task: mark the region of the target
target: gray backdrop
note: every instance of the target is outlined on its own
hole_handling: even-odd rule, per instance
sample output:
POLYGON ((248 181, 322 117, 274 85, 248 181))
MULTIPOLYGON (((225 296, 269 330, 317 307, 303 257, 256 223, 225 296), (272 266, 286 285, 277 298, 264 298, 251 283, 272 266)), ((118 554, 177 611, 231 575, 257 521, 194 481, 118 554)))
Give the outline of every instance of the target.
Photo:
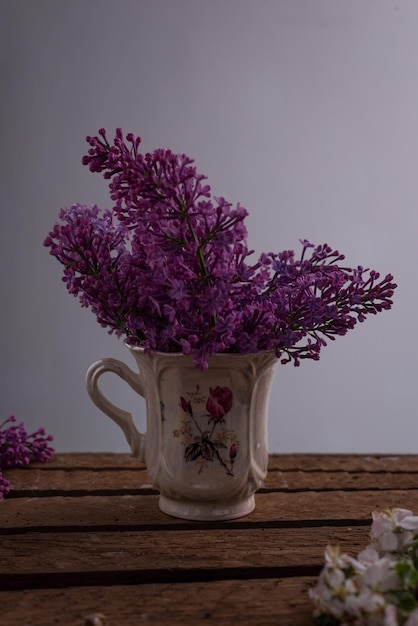
MULTIPOLYGON (((1 1, 1 273, 1 421, 13 413, 33 430, 42 424, 54 435, 58 451, 128 450, 120 430, 92 405, 85 390, 84 375, 89 363, 103 356, 121 357, 133 365, 122 343, 98 326, 93 316, 65 292, 59 265, 41 245, 62 207, 78 201, 110 206, 106 182, 81 165, 85 136, 105 126, 112 135, 117 125, 142 136, 145 150, 166 146, 194 157, 200 170, 208 176, 214 192, 249 209, 249 240, 257 253, 297 247, 299 237, 330 244, 346 253, 348 261, 394 274, 399 285, 393 310, 371 319, 325 349, 320 362, 279 368, 272 393, 269 423, 269 448, 275 452, 417 452, 416 417, 416 314, 418 306, 416 263, 418 176, 418 3, 414 0, 6 0, 1 1)), ((144 427, 143 405, 126 386, 108 376, 103 387, 115 402, 136 412, 139 427, 144 427)))

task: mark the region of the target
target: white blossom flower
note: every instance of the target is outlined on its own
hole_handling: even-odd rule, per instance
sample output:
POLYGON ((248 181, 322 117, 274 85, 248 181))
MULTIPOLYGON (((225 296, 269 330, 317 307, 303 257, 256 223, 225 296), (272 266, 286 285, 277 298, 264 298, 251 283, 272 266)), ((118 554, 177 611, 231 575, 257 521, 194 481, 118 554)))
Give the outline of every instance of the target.
POLYGON ((384 557, 370 564, 369 565, 364 572, 362 579, 363 584, 373 590, 383 592, 396 589, 399 587, 400 581, 399 577, 394 570, 394 566, 393 561, 386 557, 384 557))
MULTIPOLYGON (((382 626, 399 626, 399 624, 397 614, 397 608, 392 604, 388 604, 385 608, 384 622, 383 622, 382 626)), ((414 626, 412 623, 410 626, 414 626)))
POLYGON ((410 510, 406 509, 397 508, 382 512, 376 512, 372 514, 373 520, 371 530, 372 546, 382 555, 388 553, 402 552, 408 549, 413 539, 414 534, 412 531, 418 531, 418 516, 414 516, 410 510))
POLYGON ((380 558, 378 553, 377 550, 369 546, 370 547, 367 547, 358 554, 357 558, 359 563, 363 565, 364 566, 366 566, 376 561, 380 558))
POLYGON ((418 569, 417 565, 418 549, 418 516, 414 516, 410 510, 397 508, 374 514, 371 532, 371 544, 361 551, 356 558, 341 552, 339 546, 327 546, 325 553, 325 565, 318 578, 317 584, 308 593, 315 607, 314 613, 321 623, 322 617, 328 623, 329 618, 342 626, 418 626, 418 569))

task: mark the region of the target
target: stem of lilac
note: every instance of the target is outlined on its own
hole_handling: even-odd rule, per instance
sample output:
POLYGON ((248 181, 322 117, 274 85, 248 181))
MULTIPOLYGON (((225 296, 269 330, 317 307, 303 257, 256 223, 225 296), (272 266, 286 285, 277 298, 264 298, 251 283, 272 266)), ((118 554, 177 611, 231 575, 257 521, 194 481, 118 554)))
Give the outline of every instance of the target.
MULTIPOLYGON (((204 257, 202 247, 199 241, 192 224, 191 223, 188 215, 187 214, 186 222, 193 239, 193 240, 197 246, 197 254, 199 261, 200 266, 204 277, 209 283, 209 275, 207 271, 206 263, 204 257)), ((216 316, 211 314, 211 326, 214 327, 216 326, 216 316)))

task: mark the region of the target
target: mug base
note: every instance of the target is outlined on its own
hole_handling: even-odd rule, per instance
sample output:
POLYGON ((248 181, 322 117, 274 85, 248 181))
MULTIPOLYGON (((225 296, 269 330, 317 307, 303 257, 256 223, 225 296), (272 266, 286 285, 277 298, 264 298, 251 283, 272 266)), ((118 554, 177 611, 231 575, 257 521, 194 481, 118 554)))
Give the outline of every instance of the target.
POLYGON ((159 507, 161 511, 173 517, 195 521, 222 521, 236 519, 250 514, 255 509, 255 499, 254 495, 239 501, 232 502, 224 501, 202 501, 180 500, 170 498, 161 494, 159 497, 159 507))

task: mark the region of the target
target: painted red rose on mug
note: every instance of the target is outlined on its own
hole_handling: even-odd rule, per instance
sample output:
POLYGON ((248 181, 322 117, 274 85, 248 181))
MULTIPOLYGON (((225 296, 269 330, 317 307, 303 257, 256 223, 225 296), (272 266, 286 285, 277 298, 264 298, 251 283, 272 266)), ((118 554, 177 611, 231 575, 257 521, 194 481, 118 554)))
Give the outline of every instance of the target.
POLYGON ((227 387, 222 387, 218 386, 214 388, 210 388, 209 396, 206 405, 206 409, 211 416, 208 421, 209 425, 212 421, 219 422, 224 420, 226 414, 229 413, 232 407, 233 399, 232 391, 227 387))
POLYGON ((233 404, 233 393, 229 387, 210 387, 208 396, 203 395, 198 387, 195 392, 187 392, 188 399, 181 395, 179 405, 186 414, 180 429, 174 430, 173 435, 177 437, 181 436, 185 445, 184 458, 187 463, 192 462, 198 462, 198 473, 200 474, 209 462, 217 461, 223 467, 228 475, 233 476, 233 467, 239 448, 239 442, 236 433, 225 426, 225 418, 232 408, 233 404), (198 406, 205 403, 207 413, 198 415, 193 410, 194 405, 198 406))

